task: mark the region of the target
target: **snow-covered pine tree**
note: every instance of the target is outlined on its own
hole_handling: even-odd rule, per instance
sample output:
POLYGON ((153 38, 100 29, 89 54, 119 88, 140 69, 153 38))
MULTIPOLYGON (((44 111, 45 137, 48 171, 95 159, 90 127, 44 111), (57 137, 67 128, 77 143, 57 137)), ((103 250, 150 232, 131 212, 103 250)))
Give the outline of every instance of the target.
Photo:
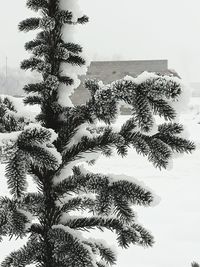
POLYGON ((126 248, 131 244, 149 246, 153 245, 153 238, 150 233, 135 221, 135 215, 131 205, 138 205, 149 206, 153 201, 153 196, 151 192, 136 183, 124 180, 116 180, 106 175, 90 173, 80 166, 80 162, 94 163, 99 153, 109 157, 115 151, 124 158, 127 154, 129 148, 133 148, 140 154, 147 157, 156 167, 166 168, 169 160, 174 152, 182 153, 191 152, 194 148, 193 143, 181 137, 183 126, 172 121, 177 116, 172 104, 175 104, 182 92, 182 87, 179 79, 153 74, 146 74, 135 79, 127 77, 107 85, 95 80, 86 81, 86 88, 91 92, 91 97, 86 104, 73 107, 69 97, 79 83, 77 76, 85 71, 86 60, 83 55, 81 46, 73 42, 72 37, 73 28, 88 21, 87 16, 81 14, 77 0, 27 0, 27 7, 40 12, 39 16, 24 20, 19 25, 20 31, 40 30, 35 39, 25 44, 26 50, 32 52, 32 57, 21 64, 22 69, 38 71, 41 75, 42 79, 40 83, 26 85, 24 89, 28 94, 25 100, 26 104, 40 104, 41 112, 37 117, 37 123, 24 127, 20 134, 16 134, 16 140, 12 147, 12 155, 7 163, 6 175, 11 198, 5 197, 0 199, 1 205, 0 230, 1 236, 15 236, 28 239, 27 243, 21 248, 13 252, 1 263, 2 267, 20 267, 32 264, 45 267, 101 267, 112 265, 116 262, 115 253, 101 241, 91 238, 86 238, 83 231, 94 229, 107 229, 116 233, 119 246, 126 248), (132 108, 132 116, 117 130, 112 127, 112 123, 118 116, 118 110, 122 102, 132 108), (27 192, 26 175, 30 174, 37 185, 38 191, 33 193, 27 192), (153 115, 158 115, 168 121, 158 126, 157 131, 152 133, 155 124, 153 115), (101 122, 100 127, 96 122, 101 122))
POLYGON ((200 267, 198 263, 194 262, 193 262, 191 266, 194 267, 200 267))

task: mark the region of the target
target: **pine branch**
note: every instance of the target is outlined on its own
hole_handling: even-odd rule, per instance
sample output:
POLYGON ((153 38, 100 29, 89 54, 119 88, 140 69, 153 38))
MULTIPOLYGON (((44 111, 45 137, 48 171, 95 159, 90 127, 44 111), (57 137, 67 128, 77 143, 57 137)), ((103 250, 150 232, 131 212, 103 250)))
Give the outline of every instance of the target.
POLYGON ((65 60, 64 58, 63 61, 72 65, 75 65, 80 66, 85 65, 85 61, 82 57, 77 55, 69 54, 69 57, 65 60))
POLYGON ((160 139, 163 142, 169 146, 173 152, 184 153, 192 153, 192 152, 195 148, 195 144, 192 142, 183 138, 177 137, 178 136, 173 136, 170 134, 156 134, 155 137, 160 139))
POLYGON ((23 149, 27 147, 28 146, 35 146, 35 145, 47 143, 51 141, 52 134, 49 130, 45 128, 40 126, 39 128, 31 128, 31 127, 24 130, 19 136, 17 140, 17 146, 23 149))
POLYGON ((28 219, 24 214, 20 212, 19 208, 21 207, 20 203, 15 200, 12 200, 6 197, 4 198, 0 197, 1 211, 1 218, 0 235, 3 236, 8 236, 12 237, 14 235, 17 237, 22 237, 26 235, 26 224, 30 222, 29 221, 28 219))
POLYGON ((8 163, 6 167, 6 175, 8 186, 9 190, 10 188, 10 193, 16 198, 20 198, 24 193, 26 191, 27 183, 26 185, 26 180, 27 162, 25 155, 22 150, 17 150, 13 156, 14 157, 10 158, 8 163))
POLYGON ((170 99, 175 99, 180 95, 182 91, 180 83, 176 80, 176 81, 166 76, 163 76, 157 75, 157 77, 153 77, 146 80, 139 85, 140 90, 147 92, 147 94, 149 97, 153 97, 155 99, 160 99, 165 98, 170 99))
POLYGON ((57 159, 46 147, 38 146, 27 146, 26 149, 25 153, 32 161, 33 166, 37 167, 41 172, 46 172, 48 169, 49 171, 58 169, 59 165, 59 163, 57 159))
POLYGON ((120 246, 125 248, 129 246, 131 243, 134 244, 138 244, 144 246, 150 246, 153 244, 153 240, 151 235, 143 228, 140 226, 136 224, 132 224, 131 226, 123 225, 118 219, 114 218, 110 218, 92 217, 90 218, 86 217, 84 218, 80 218, 68 220, 65 224, 67 226, 73 229, 81 230, 88 229, 94 229, 96 228, 103 229, 105 228, 109 230, 114 230, 118 236, 117 240, 120 246))
POLYGON ((19 23, 18 28, 21 31, 27 32, 29 31, 38 29, 40 24, 40 18, 35 18, 36 17, 32 18, 29 18, 24 20, 19 23))
POLYGON ((25 97, 23 101, 25 105, 41 105, 43 102, 43 98, 37 95, 30 95, 26 97, 26 99, 25 97))
POLYGON ((103 244, 95 242, 95 245, 99 251, 100 255, 102 259, 103 260, 108 264, 112 265, 116 264, 116 257, 114 253, 111 249, 104 246, 103 244))
POLYGON ((49 232, 49 238, 52 243, 55 243, 54 256, 55 262, 59 264, 60 263, 70 266, 75 266, 79 265, 85 267, 94 267, 91 253, 90 252, 87 248, 88 247, 84 246, 80 240, 70 232, 68 232, 68 231, 58 227, 53 229, 49 232), (78 254, 75 252, 79 252, 78 254))
POLYGON ((150 104, 153 111, 155 115, 159 115, 160 117, 164 117, 165 120, 171 120, 175 119, 176 115, 176 113, 175 111, 165 100, 161 99, 155 99, 151 97, 148 97, 149 103, 150 104))
POLYGON ((105 155, 109 157, 112 151, 110 150, 115 147, 118 149, 119 154, 123 155, 124 151, 124 147, 122 141, 123 141, 121 137, 117 134, 113 132, 111 128, 109 128, 109 127, 105 129, 103 134, 93 138, 89 138, 86 136, 82 137, 80 142, 76 145, 72 146, 71 148, 64 151, 63 154, 63 164, 61 165, 65 165, 71 161, 72 161, 80 157, 82 157, 82 153, 89 152, 95 152, 99 151, 103 153, 105 155))
POLYGON ((59 82, 64 84, 67 85, 72 85, 74 81, 72 81, 74 80, 69 77, 65 76, 59 76, 58 78, 59 82))
POLYGON ((46 43, 44 40, 40 39, 34 39, 36 40, 32 40, 30 41, 25 43, 25 50, 30 51, 31 51, 38 46, 39 46, 46 43))
POLYGON ((68 23, 68 24, 72 24, 71 20, 72 20, 73 15, 71 11, 67 10, 60 10, 58 11, 57 11, 55 16, 56 18, 59 22, 59 23, 63 24, 68 23))
POLYGON ((133 182, 131 182, 123 180, 118 180, 120 181, 113 182, 109 191, 112 190, 113 193, 116 199, 119 201, 124 199, 126 201, 130 202, 135 205, 148 206, 152 203, 153 199, 152 193, 148 190, 138 185, 133 182))
POLYGON ((70 52, 74 54, 78 54, 82 52, 82 47, 80 45, 72 43, 67 43, 63 42, 62 45, 62 46, 68 50, 70 52))
POLYGON ((91 247, 92 251, 95 255, 99 255, 100 256, 102 261, 105 261, 105 264, 109 264, 112 265, 116 264, 116 257, 115 253, 111 250, 112 249, 107 247, 99 241, 94 239, 89 239, 89 241, 85 241, 84 243, 89 246, 91 247))
POLYGON ((77 23, 80 24, 85 24, 89 22, 89 17, 85 15, 83 16, 79 18, 78 17, 77 23))
POLYGON ((147 132, 149 132, 151 129, 153 125, 154 121, 153 122, 153 117, 149 103, 148 99, 146 98, 144 94, 137 91, 135 97, 133 101, 133 107, 132 111, 135 119, 142 131, 147 132))
POLYGON ((115 203, 114 212, 117 218, 121 219, 119 220, 127 224, 133 221, 135 217, 135 215, 132 209, 127 201, 123 199, 117 198, 115 198, 115 203))
POLYGON ((158 126, 158 132, 162 133, 160 134, 164 134, 175 135, 180 134, 182 133, 184 129, 183 130, 183 125, 182 125, 178 123, 165 123, 158 126))
POLYGON ((44 210, 45 207, 44 202, 44 196, 40 193, 28 193, 22 198, 21 203, 21 205, 22 209, 27 211, 31 213, 34 216, 38 216, 42 214, 44 210))
POLYGON ((127 227, 120 232, 120 234, 117 239, 120 246, 124 248, 126 248, 131 244, 135 244, 140 245, 146 247, 152 246, 154 242, 153 237, 149 234, 147 230, 140 226, 136 224, 133 224, 130 228, 127 227))
POLYGON ((23 61, 21 64, 21 69, 26 70, 30 69, 31 70, 36 70, 39 64, 40 65, 44 63, 41 59, 33 58, 35 57, 28 59, 23 61))
POLYGON ((47 10, 49 5, 48 6, 48 1, 44 0, 27 0, 27 4, 26 2, 27 7, 35 11, 39 11, 40 9, 45 10, 47 10))
POLYGON ((85 210, 89 208, 90 209, 92 209, 94 207, 95 203, 95 201, 89 198, 85 197, 84 198, 80 197, 75 197, 71 199, 70 199, 66 202, 65 202, 60 210, 61 214, 64 213, 68 213, 72 211, 85 210))
POLYGON ((11 252, 10 256, 6 257, 4 261, 1 263, 1 267, 24 267, 28 265, 32 264, 38 261, 41 257, 43 251, 43 247, 41 243, 31 240, 24 246, 20 249, 14 252, 11 252))
MULTIPOLYGON (((43 83, 35 83, 33 84, 29 84, 24 86, 23 90, 27 93, 32 93, 32 92, 34 93, 38 92, 36 93, 42 93, 43 90, 45 90, 45 84, 43 83)), ((40 103, 41 105, 41 100, 40 103)))

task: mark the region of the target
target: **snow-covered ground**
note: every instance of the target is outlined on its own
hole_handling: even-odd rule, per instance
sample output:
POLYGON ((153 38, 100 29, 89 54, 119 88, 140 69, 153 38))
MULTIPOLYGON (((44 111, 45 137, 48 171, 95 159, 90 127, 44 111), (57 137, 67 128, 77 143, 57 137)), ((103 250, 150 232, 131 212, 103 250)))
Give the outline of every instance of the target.
MULTIPOLYGON (((171 170, 161 170, 155 169, 145 158, 138 156, 132 149, 127 158, 123 159, 117 156, 109 159, 103 157, 99 159, 96 165, 89 168, 95 172, 123 174, 127 176, 131 176, 143 182, 155 192, 161 198, 161 202, 157 206, 149 208, 134 208, 138 213, 138 221, 141 223, 153 233, 156 242, 153 248, 145 249, 141 247, 132 246, 127 250, 118 249, 118 260, 117 267, 189 267, 192 261, 200 262, 200 98, 192 98, 190 105, 190 111, 186 114, 182 115, 180 119, 187 127, 190 135, 190 139, 196 142, 197 148, 195 152, 191 155, 184 155, 173 160, 174 165, 171 170)), ((21 243, 21 240, 9 242, 7 241, 0 244, 0 261, 12 250, 17 248, 17 244, 21 243)), ((0 196, 7 194, 5 179, 3 177, 4 166, 1 166, 0 196)), ((113 235, 106 231, 104 237, 108 243, 114 244, 113 235)), ((102 238, 102 234, 96 233, 94 234, 102 238)), ((122 121, 125 117, 120 118, 122 121)))

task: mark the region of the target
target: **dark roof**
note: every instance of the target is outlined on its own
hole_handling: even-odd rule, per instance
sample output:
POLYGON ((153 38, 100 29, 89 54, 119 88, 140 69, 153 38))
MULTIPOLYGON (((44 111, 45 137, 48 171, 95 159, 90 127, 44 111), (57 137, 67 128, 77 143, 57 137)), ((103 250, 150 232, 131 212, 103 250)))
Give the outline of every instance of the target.
POLYGON ((120 79, 127 75, 135 77, 145 71, 153 72, 157 72, 163 74, 169 74, 168 65, 168 60, 138 60, 136 61, 93 61, 89 67, 87 75, 81 77, 81 83, 80 87, 76 89, 74 94, 71 98, 74 104, 80 104, 85 103, 89 96, 89 92, 84 88, 84 80, 89 79, 97 79, 102 81, 105 83, 109 83, 116 80, 120 79))

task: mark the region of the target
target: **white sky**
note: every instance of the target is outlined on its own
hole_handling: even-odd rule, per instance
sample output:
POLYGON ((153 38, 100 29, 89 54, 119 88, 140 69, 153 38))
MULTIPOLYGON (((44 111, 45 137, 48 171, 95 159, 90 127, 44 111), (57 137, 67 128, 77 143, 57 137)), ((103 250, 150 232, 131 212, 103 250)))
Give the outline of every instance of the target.
MULTIPOLYGON (((85 12, 90 18, 90 23, 86 26, 82 26, 79 32, 79 38, 83 41, 84 45, 89 51, 93 59, 102 59, 106 60, 117 59, 126 59, 130 60, 139 59, 169 59, 169 68, 174 68, 188 81, 200 81, 200 40, 199 36, 200 32, 200 0, 127 0, 122 1, 116 0, 79 0, 85 12)), ((1 0, 2 2, 0 13, 0 31, 1 35, 0 50, 0 69, 5 63, 5 55, 8 55, 8 64, 14 66, 18 66, 20 61, 25 57, 23 45, 26 40, 32 39, 33 34, 18 33, 17 26, 18 22, 29 15, 25 7, 25 0, 1 0)))

